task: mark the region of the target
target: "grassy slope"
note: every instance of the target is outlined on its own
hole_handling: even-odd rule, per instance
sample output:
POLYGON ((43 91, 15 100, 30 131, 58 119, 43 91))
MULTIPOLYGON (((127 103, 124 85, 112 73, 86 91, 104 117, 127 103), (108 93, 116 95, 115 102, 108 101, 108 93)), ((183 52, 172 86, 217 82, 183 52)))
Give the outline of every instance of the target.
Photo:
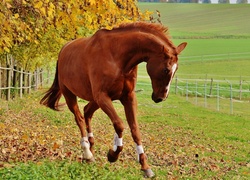
POLYGON ((245 5, 215 4, 184 4, 152 3, 139 3, 140 9, 153 11, 158 10, 161 12, 161 19, 162 23, 170 27, 170 32, 173 37, 198 37, 205 37, 203 38, 224 36, 231 37, 239 37, 243 36, 246 37, 250 37, 249 33, 250 27, 250 23, 249 21, 250 17, 249 4, 245 5))

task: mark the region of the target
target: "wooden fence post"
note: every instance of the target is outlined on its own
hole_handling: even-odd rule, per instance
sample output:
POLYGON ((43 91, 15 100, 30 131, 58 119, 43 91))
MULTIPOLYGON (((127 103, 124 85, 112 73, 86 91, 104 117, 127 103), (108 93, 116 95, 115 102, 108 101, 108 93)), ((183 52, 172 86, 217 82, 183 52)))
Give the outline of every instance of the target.
POLYGON ((10 99, 11 85, 11 72, 10 65, 7 65, 7 89, 6 100, 9 101, 10 99))
POLYGON ((39 89, 38 88, 38 80, 39 78, 38 73, 39 75, 38 71, 39 73, 38 67, 35 71, 35 79, 34 77, 35 83, 35 90, 39 89))
POLYGON ((42 88, 43 86, 43 69, 40 69, 39 73, 40 77, 40 79, 39 83, 42 88))
POLYGON ((23 91, 22 91, 24 95, 27 91, 26 86, 27 85, 26 78, 27 77, 26 74, 25 70, 21 71, 23 72, 23 91))
POLYGON ((15 89, 17 84, 16 85, 17 81, 17 67, 15 66, 13 66, 13 74, 12 87, 14 88, 13 99, 16 95, 15 89))
POLYGON ((28 70, 28 73, 27 82, 28 80, 27 87, 28 85, 27 89, 28 87, 27 92, 29 95, 31 92, 31 74, 28 70))
POLYGON ((22 98, 23 91, 22 93, 23 87, 23 69, 22 68, 18 69, 20 70, 19 81, 19 89, 20 87, 19 92, 19 97, 22 98))

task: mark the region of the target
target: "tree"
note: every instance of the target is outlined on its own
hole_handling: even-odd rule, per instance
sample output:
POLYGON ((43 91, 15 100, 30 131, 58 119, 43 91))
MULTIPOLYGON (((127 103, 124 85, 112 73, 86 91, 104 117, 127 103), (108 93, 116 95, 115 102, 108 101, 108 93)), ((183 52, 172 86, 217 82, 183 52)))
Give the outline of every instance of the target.
POLYGON ((247 4, 249 2, 246 0, 237 0, 237 3, 240 4, 247 4))
POLYGON ((210 4, 211 2, 211 0, 203 0, 202 3, 203 3, 206 4, 204 3, 210 4))
POLYGON ((218 0, 218 3, 222 3, 220 4, 224 3, 228 3, 229 5, 230 1, 228 0, 218 0))
POLYGON ((99 28, 111 28, 119 23, 140 20, 149 19, 149 12, 141 13, 139 10, 135 1, 131 0, 2 0, 0 7, 0 16, 1 20, 0 29, 0 56, 5 56, 6 53, 11 54, 18 60, 17 64, 29 70, 31 70, 37 67, 49 64, 50 60, 56 58, 59 50, 65 42, 80 37, 89 35, 99 28))

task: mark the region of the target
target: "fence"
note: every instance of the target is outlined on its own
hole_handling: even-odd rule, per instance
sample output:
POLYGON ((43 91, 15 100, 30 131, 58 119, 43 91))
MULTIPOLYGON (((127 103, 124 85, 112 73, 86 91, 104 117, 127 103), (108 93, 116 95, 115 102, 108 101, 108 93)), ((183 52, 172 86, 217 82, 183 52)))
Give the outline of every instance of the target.
POLYGON ((46 79, 44 79, 44 72, 42 69, 38 69, 33 72, 29 72, 25 71, 21 68, 17 68, 16 66, 8 65, 5 67, 1 67, 1 64, 0 66, 0 98, 5 98, 3 99, 9 100, 14 98, 18 95, 21 99, 24 93, 30 93, 32 89, 36 90, 37 89, 45 83, 49 83, 49 73, 46 74, 48 75, 46 79))
MULTIPOLYGON (((238 80, 230 80, 230 81, 226 79, 222 80, 217 80, 212 78, 208 79, 205 78, 201 79, 189 79, 179 78, 177 75, 173 81, 172 80, 171 92, 182 96, 186 98, 186 100, 198 106, 201 106, 210 109, 222 112, 233 114, 239 114, 250 115, 249 108, 250 110, 250 76, 248 81, 240 77, 238 77, 238 80)), ((146 76, 138 75, 138 81, 139 87, 147 91, 150 96, 151 90, 151 86, 150 79, 146 76)), ((235 79, 237 78, 233 77, 235 79)))
POLYGON ((210 108, 215 109, 218 111, 225 107, 229 108, 228 113, 233 114, 234 112, 234 104, 241 104, 237 109, 237 113, 240 109, 240 111, 245 112, 249 111, 250 103, 250 81, 242 80, 240 77, 238 81, 230 81, 226 79, 224 80, 214 80, 213 78, 209 79, 180 79, 176 76, 175 83, 175 90, 174 90, 176 94, 180 94, 186 97, 186 100, 194 102, 197 105, 201 105, 206 108, 210 108))
POLYGON ((217 61, 224 60, 222 61, 229 60, 240 60, 249 59, 250 55, 250 52, 245 52, 243 53, 232 53, 222 54, 208 55, 192 56, 185 56, 187 57, 180 56, 180 63, 189 63, 198 61, 201 62, 209 61, 209 62, 213 61, 217 61))
MULTIPOLYGON (((229 76, 210 74, 180 74, 178 73, 172 83, 171 89, 171 93, 175 93, 184 96, 186 100, 198 106, 203 106, 203 107, 222 112, 233 114, 241 114, 246 115, 250 117, 250 76, 229 76)), ((243 53, 232 53, 211 55, 189 56, 180 56, 179 64, 187 64, 195 62, 209 62, 218 61, 241 60, 250 59, 250 52, 245 52, 243 53)), ((150 80, 144 68, 145 64, 141 64, 139 68, 138 77, 138 83, 140 88, 147 89, 147 91, 152 91, 151 88, 150 80)), ((151 92, 146 92, 150 95, 151 92)))

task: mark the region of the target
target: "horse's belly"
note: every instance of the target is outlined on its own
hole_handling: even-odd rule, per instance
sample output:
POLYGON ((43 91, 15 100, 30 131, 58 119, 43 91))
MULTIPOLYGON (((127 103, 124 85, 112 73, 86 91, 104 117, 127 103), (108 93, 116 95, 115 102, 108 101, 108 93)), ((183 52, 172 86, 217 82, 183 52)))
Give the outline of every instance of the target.
POLYGON ((66 77, 61 79, 61 84, 63 84, 63 86, 67 86, 65 87, 75 95, 80 98, 88 101, 92 101, 93 99, 92 91, 91 86, 89 82, 86 78, 82 77, 83 78, 76 77, 72 77, 70 78, 66 77))

